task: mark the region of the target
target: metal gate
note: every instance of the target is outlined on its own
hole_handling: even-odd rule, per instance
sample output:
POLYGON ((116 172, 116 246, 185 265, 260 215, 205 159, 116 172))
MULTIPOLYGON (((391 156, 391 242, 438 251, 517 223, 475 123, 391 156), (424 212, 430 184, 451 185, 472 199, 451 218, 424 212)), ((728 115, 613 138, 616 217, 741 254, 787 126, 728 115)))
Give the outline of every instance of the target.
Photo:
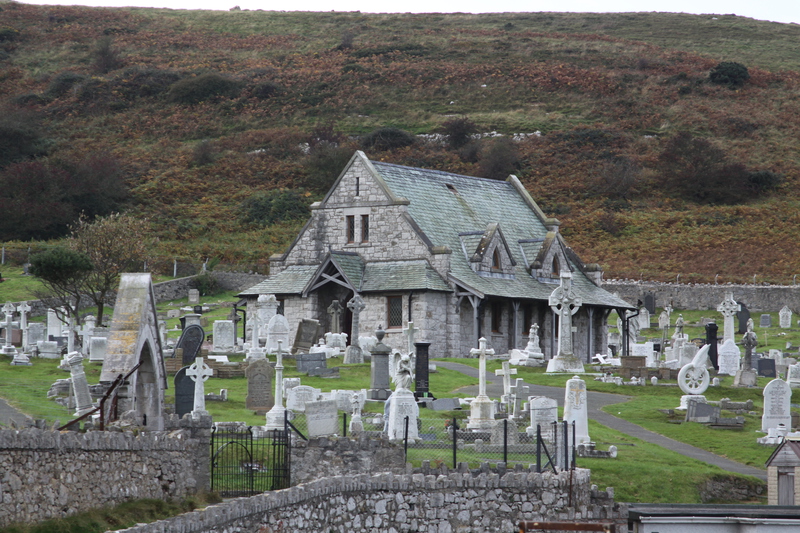
POLYGON ((288 430, 261 431, 256 438, 253 427, 237 426, 216 426, 212 429, 211 442, 211 490, 217 492, 223 497, 234 497, 249 496, 271 490, 286 488, 290 486, 290 442, 288 430))

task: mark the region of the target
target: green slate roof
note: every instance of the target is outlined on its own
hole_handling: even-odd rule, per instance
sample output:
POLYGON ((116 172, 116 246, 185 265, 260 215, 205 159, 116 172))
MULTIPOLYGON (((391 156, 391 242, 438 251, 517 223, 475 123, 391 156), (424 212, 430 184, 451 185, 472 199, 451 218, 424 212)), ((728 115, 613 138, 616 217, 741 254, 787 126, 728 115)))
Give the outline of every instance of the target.
POLYGON ((257 296, 261 294, 301 294, 304 288, 312 278, 320 265, 293 265, 274 275, 252 287, 241 292, 238 296, 257 296))
MULTIPOLYGON (((530 276, 525 269, 525 264, 533 261, 539 244, 525 241, 544 239, 548 232, 543 221, 511 182, 464 176, 433 170, 409 167, 373 161, 372 165, 395 195, 409 200, 408 213, 434 246, 446 246, 452 250, 450 277, 460 284, 484 295, 514 298, 547 299, 558 284, 544 283, 530 276), (481 276, 470 268, 468 261, 487 226, 492 223, 498 223, 517 265, 515 279, 481 276), (526 251, 524 259, 519 245, 526 251)), ((632 307, 627 303, 595 285, 580 272, 577 265, 572 264, 574 289, 586 304, 610 307, 632 307)))
POLYGON ((361 292, 367 292, 413 290, 451 291, 452 290, 433 267, 426 260, 411 260, 409 261, 391 261, 367 263, 362 281, 361 292))

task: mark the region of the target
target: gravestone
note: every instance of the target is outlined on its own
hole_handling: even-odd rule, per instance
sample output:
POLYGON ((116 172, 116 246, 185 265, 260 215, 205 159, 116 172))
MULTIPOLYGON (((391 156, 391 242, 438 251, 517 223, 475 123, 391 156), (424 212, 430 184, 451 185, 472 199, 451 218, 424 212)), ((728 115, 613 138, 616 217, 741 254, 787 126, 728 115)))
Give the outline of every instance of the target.
POLYGON ((429 348, 431 343, 425 342, 417 342, 415 345, 416 352, 415 365, 415 390, 414 394, 416 398, 429 397, 431 396, 429 389, 429 348))
POLYGON ((360 321, 360 315, 366 306, 362 298, 356 293, 347 304, 347 308, 351 310, 351 345, 346 348, 343 362, 349 364, 356 364, 364 362, 363 353, 359 345, 360 321))
POLYGON ((717 307, 717 311, 721 313, 723 317, 723 341, 734 340, 734 318, 740 310, 740 305, 734 300, 732 292, 727 292, 724 300, 717 307))
POLYGON ((741 334, 745 334, 747 331, 747 324, 751 317, 750 312, 747 307, 745 303, 739 302, 741 310, 737 314, 738 324, 738 328, 737 333, 741 334))
POLYGON ((376 333, 378 342, 372 351, 370 370, 370 388, 368 391, 368 398, 372 400, 384 400, 388 399, 392 392, 390 388, 389 359, 391 348, 382 342, 386 332, 379 327, 376 333))
POLYGON ((780 379, 774 379, 767 384, 763 391, 764 402, 764 406, 762 418, 762 432, 768 432, 770 428, 777 428, 780 424, 784 425, 787 431, 791 431, 791 399, 792 391, 789 385, 784 381, 780 379))
POLYGON ((741 353, 740 349, 732 339, 727 339, 722 345, 719 350, 718 358, 719 364, 719 370, 718 374, 735 376, 740 369, 741 353))
POLYGON ((179 318, 181 313, 182 312, 178 309, 169 309, 171 310, 167 310, 167 318, 170 319, 179 318))
POLYGON ((494 403, 488 396, 486 392, 486 355, 494 355, 494 349, 487 349, 487 340, 482 337, 479 340, 479 348, 470 350, 471 357, 479 357, 479 394, 470 404, 470 415, 468 419, 467 429, 471 430, 490 431, 494 425, 494 418, 495 408, 494 403))
POLYGON ((687 411, 685 417, 685 422, 693 422, 705 424, 712 424, 717 422, 720 418, 720 407, 703 402, 692 399, 688 403, 687 411))
POLYGON ((359 408, 363 408, 366 401, 366 389, 362 389, 358 391, 348 390, 337 390, 331 391, 331 399, 337 400, 337 406, 340 411, 348 412, 352 411, 352 405, 353 397, 357 395, 359 402, 359 408))
POLYGON ((787 370, 787 382, 793 390, 795 388, 800 388, 800 362, 789 366, 787 370))
POLYGON ((28 346, 34 346, 40 341, 47 340, 45 339, 46 329, 46 324, 39 322, 33 322, 28 324, 28 346))
POLYGON ((558 418, 558 408, 557 401, 551 398, 540 396, 528 398, 528 404, 530 415, 530 425, 526 429, 526 433, 531 436, 536 436, 537 432, 537 424, 539 427, 543 436, 552 434, 553 428, 553 422, 557 422, 558 418))
POLYGON ((705 325, 706 333, 706 343, 709 347, 708 358, 713 367, 717 370, 719 370, 718 354, 718 340, 717 338, 718 326, 712 322, 705 325))
POLYGON ((419 414, 419 408, 416 402, 414 395, 410 389, 411 385, 411 363, 408 356, 403 356, 399 363, 394 381, 397 387, 387 402, 388 407, 387 434, 388 439, 394 441, 401 440, 407 436, 408 440, 414 442, 419 438, 418 424, 419 414))
POLYGON ((640 309, 638 317, 639 325, 640 329, 646 329, 650 328, 651 314, 646 307, 640 309))
POLYGON ((289 346, 289 325, 287 320, 284 315, 276 314, 268 323, 266 335, 267 335, 266 348, 267 353, 277 353, 279 341, 284 346, 289 346))
MULTIPOLYGON (((257 300, 256 307, 256 315, 258 319, 259 328, 258 333, 259 343, 266 344, 268 333, 267 329, 270 322, 277 314, 277 311, 280 304, 274 294, 260 294, 257 300)), ((288 343, 284 343, 284 346, 288 346, 288 343)), ((251 341, 256 336, 252 336, 251 341)))
POLYGON ((774 359, 766 358, 759 358, 758 361, 758 368, 757 370, 758 376, 764 377, 777 378, 776 367, 776 362, 774 359))
POLYGON ((760 317, 760 327, 764 328, 768 328, 772 327, 771 315, 767 314, 762 314, 760 317))
POLYGON ((185 374, 194 381, 194 397, 193 408, 191 412, 193 418, 198 418, 209 415, 205 408, 205 400, 204 383, 213 375, 213 371, 204 361, 202 357, 197 357, 192 365, 190 365, 185 374))
POLYGON ((286 408, 295 412, 305 412, 306 403, 318 401, 322 390, 304 385, 299 385, 289 390, 287 394, 287 403, 286 408))
POLYGON ((338 421, 338 409, 336 400, 322 400, 305 403, 305 409, 308 437, 316 437, 336 434, 339 432, 338 421))
POLYGON ((327 309, 327 313, 330 317, 329 322, 329 331, 335 333, 341 333, 341 329, 340 322, 341 314, 344 309, 338 300, 333 300, 331 304, 327 309))
POLYGON ((192 411, 194 404, 194 391, 195 383, 186 373, 189 367, 185 366, 178 371, 174 377, 175 399, 175 412, 180 419, 186 414, 192 411))
POLYGON ((47 339, 44 340, 50 340, 51 337, 60 337, 63 325, 61 321, 58 317, 55 309, 47 309, 47 339))
POLYGON ((460 401, 456 398, 442 398, 432 401, 432 409, 435 411, 444 411, 461 409, 460 401))
POLYGON ((275 372, 267 359, 260 359, 250 363, 245 371, 245 375, 247 379, 247 385, 246 408, 260 415, 265 415, 275 404, 272 387, 275 372))
POLYGON ((284 398, 288 398, 288 391, 293 388, 301 385, 301 378, 283 378, 283 384, 284 398))
POLYGON ((213 351, 218 353, 233 352, 235 348, 235 331, 234 322, 231 320, 218 320, 213 323, 213 351))
POLYGON ((645 295, 644 301, 644 305, 650 315, 655 314, 656 306, 656 297, 653 293, 649 293, 645 295))
POLYGON ((66 357, 71 375, 72 388, 75 399, 75 404, 76 410, 73 416, 79 417, 87 413, 93 408, 90 390, 83 366, 83 356, 78 352, 71 352, 66 357))
POLYGON ((196 359, 200 354, 200 350, 205 339, 205 333, 202 327, 198 325, 190 325, 184 329, 175 347, 176 353, 178 349, 182 349, 182 366, 188 366, 194 363, 196 359))
POLYGON ((575 422, 575 443, 591 442, 588 432, 588 411, 586 387, 585 381, 576 376, 567 381, 565 393, 564 412, 563 420, 569 423, 575 422))
POLYGON ((296 359, 297 371, 303 373, 309 373, 318 369, 327 369, 327 358, 325 352, 313 352, 311 353, 298 353, 295 357, 296 359))
POLYGON ((20 315, 19 326, 22 332, 22 336, 21 343, 22 351, 27 352, 31 345, 28 333, 28 314, 32 309, 27 301, 23 301, 16 309, 20 315))
POLYGON ((39 357, 49 359, 61 359, 61 349, 57 341, 38 341, 37 345, 39 354, 39 357))
POLYGON ((779 313, 779 324, 781 328, 786 329, 791 328, 792 322, 792 318, 793 312, 787 307, 789 306, 784 306, 779 313))
POLYGON ((107 353, 107 349, 108 341, 107 337, 91 337, 90 341, 89 360, 91 362, 100 362, 104 361, 107 353))
POLYGON ((191 306, 200 304, 200 291, 197 289, 188 289, 188 304, 191 306))
POLYGON ((311 348, 320 336, 319 332, 320 328, 319 322, 317 320, 307 319, 302 319, 298 326, 291 352, 292 354, 303 353, 308 353, 311 348))
POLYGON ((572 274, 567 271, 562 271, 560 277, 560 286, 553 291, 549 297, 548 302, 554 314, 558 316, 558 347, 556 356, 548 362, 547 373, 566 372, 577 372, 582 373, 584 370, 582 360, 573 354, 572 329, 572 316, 577 313, 582 304, 582 300, 572 287, 572 274))
POLYGON ((185 315, 180 319, 182 324, 183 329, 196 325, 196 326, 203 327, 201 318, 205 318, 198 314, 194 313, 190 313, 185 315))

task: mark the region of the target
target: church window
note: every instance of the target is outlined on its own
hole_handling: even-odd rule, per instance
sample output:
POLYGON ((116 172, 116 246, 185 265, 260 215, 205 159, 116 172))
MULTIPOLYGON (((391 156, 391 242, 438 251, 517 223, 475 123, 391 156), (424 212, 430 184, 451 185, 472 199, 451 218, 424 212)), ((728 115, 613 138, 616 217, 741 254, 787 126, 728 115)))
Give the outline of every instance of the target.
POLYGON ((495 248, 495 249, 492 256, 492 262, 491 269, 497 271, 501 270, 501 265, 500 254, 498 248, 495 248))
POLYGON ((357 198, 360 194, 360 178, 361 177, 357 176, 355 178, 355 195, 357 198))
POLYGON ((361 215, 361 243, 365 243, 369 242, 369 215, 361 215))
POLYGON ((398 295, 399 296, 387 296, 387 328, 402 328, 402 296, 398 295))
POLYGON ((552 274, 555 276, 560 276, 560 266, 559 261, 557 256, 553 256, 552 269, 552 274))
POLYGON ((355 242, 355 216, 349 214, 346 218, 346 232, 347 242, 351 243, 355 242))

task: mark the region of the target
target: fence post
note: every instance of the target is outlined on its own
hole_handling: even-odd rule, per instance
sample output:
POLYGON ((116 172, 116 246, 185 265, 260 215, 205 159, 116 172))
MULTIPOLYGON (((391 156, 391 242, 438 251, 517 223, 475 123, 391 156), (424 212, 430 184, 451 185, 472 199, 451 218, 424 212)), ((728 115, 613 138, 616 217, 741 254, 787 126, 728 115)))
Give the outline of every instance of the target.
POLYGON ((541 427, 537 422, 536 435, 537 435, 536 440, 536 472, 541 474, 541 445, 542 441, 541 432, 541 427))
POLYGON ((569 469, 570 458, 569 449, 569 437, 568 422, 563 420, 564 436, 564 470, 569 469))
POLYGON ((575 421, 573 421, 572 424, 572 429, 573 433, 572 438, 572 460, 571 469, 574 470, 576 461, 576 440, 575 421))
POLYGON ((346 437, 347 435, 347 413, 345 412, 343 412, 343 436, 346 437))
POLYGON ((453 465, 454 471, 457 467, 457 432, 459 428, 458 425, 457 420, 454 416, 453 421, 452 429, 453 427, 452 439, 453 445, 452 449, 453 457, 453 465))
POLYGON ((404 459, 407 460, 407 452, 408 438, 409 416, 405 416, 404 419, 404 459))
POLYGON ((508 419, 503 419, 504 430, 503 447, 503 462, 508 466, 508 419))

